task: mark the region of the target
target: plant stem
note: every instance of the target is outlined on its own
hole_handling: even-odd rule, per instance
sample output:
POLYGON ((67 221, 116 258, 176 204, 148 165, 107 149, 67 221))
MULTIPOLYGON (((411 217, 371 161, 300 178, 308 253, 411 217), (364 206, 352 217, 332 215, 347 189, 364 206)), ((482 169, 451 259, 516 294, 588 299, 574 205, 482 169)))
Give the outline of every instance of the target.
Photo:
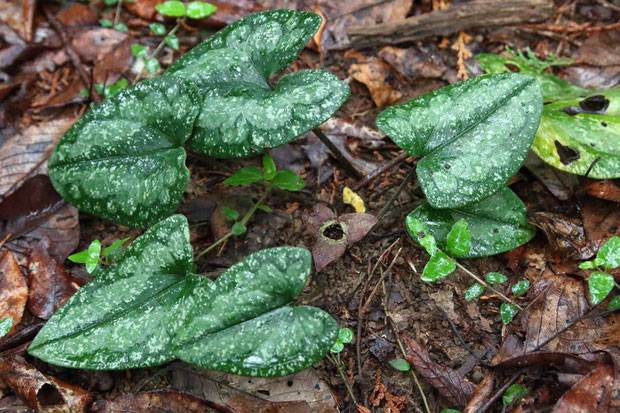
POLYGON ((341 377, 352 400, 357 407, 358 403, 348 379, 344 372, 344 366, 340 360, 336 360, 334 356, 328 354, 327 356, 330 361, 336 366, 339 373, 341 377))
POLYGON ((349 161, 339 148, 338 148, 318 127, 312 130, 317 137, 327 146, 336 159, 346 167, 355 177, 360 178, 362 175, 349 161))
POLYGON ((366 185, 383 173, 389 170, 410 158, 413 158, 407 153, 404 152, 395 158, 383 165, 383 166, 376 169, 367 175, 357 183, 355 185, 352 189, 355 191, 366 185))
POLYGON ((518 304, 486 282, 465 267, 460 264, 457 260, 453 259, 457 267, 478 282, 498 295, 503 300, 515 306, 519 310, 524 310, 518 304))
MULTIPOLYGON (((267 188, 263 194, 259 199, 252 207, 243 217, 239 222, 245 226, 251 218, 258 208, 264 201, 273 188, 274 187, 270 184, 267 188)), ((230 231, 212 244, 208 247, 199 253, 195 260, 198 260, 204 255, 234 235, 232 231, 230 231)))
MULTIPOLYGON (((154 57, 161 51, 165 44, 165 37, 175 34, 177 30, 181 27, 181 23, 185 21, 186 17, 183 17, 164 37, 155 49, 144 59, 145 61, 154 57)), ((141 79, 145 69, 143 67, 140 73, 136 77, 132 83, 133 84, 137 83, 141 79)))
POLYGON ((115 14, 114 22, 114 26, 116 26, 119 22, 122 6, 123 0, 118 0, 117 2, 117 6, 115 14))
POLYGON ((401 183, 394 194, 392 196, 381 209, 377 216, 377 223, 379 222, 397 198, 402 191, 405 186, 409 181, 415 172, 415 166, 406 176, 401 183))

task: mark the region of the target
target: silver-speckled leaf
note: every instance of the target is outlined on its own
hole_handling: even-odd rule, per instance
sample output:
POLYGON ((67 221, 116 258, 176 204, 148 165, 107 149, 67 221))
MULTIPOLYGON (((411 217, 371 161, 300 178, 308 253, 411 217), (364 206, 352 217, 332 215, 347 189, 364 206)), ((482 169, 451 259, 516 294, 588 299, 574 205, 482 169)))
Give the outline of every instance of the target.
POLYGON ((55 314, 39 333, 29 348, 31 354, 51 364, 83 369, 120 369, 152 366, 188 356, 186 361, 219 359, 225 353, 230 360, 216 365, 206 361, 200 363, 210 368, 250 375, 269 375, 288 374, 309 366, 325 355, 337 337, 337 323, 327 314, 318 309, 303 307, 297 308, 285 307, 304 287, 310 271, 310 253, 302 248, 284 247, 262 250, 237 263, 215 281, 193 273, 192 252, 186 218, 175 214, 154 226, 131 244, 115 262, 96 279, 81 289, 55 314), (278 335, 278 345, 267 358, 265 350, 273 347, 274 333, 282 328, 289 336, 278 335), (187 350, 199 341, 207 344, 199 352, 187 350), (261 356, 264 364, 255 362, 261 356), (277 326, 266 322, 273 319, 277 326))
POLYGON ((401 105, 389 107, 377 117, 376 125, 409 154, 422 158, 417 165, 417 174, 422 188, 430 204, 437 208, 453 208, 479 201, 500 189, 519 170, 533 141, 540 119, 542 107, 542 99, 539 85, 532 77, 518 74, 502 74, 480 77, 443 88, 401 105))
POLYGON ((226 27, 187 53, 168 69, 165 75, 185 78, 194 81, 204 94, 204 103, 196 125, 196 135, 187 143, 195 150, 215 157, 230 158, 249 156, 286 143, 326 121, 348 98, 350 91, 348 85, 329 72, 318 70, 303 70, 282 76, 274 90, 270 84, 270 76, 284 69, 294 60, 321 25, 321 17, 313 13, 284 10, 270 10, 251 15, 226 27))
POLYGON ((146 227, 173 213, 176 208, 189 181, 189 172, 185 165, 186 154, 182 144, 190 137, 202 100, 199 90, 191 82, 180 79, 157 78, 144 81, 109 98, 82 117, 60 140, 49 159, 49 176, 56 190, 66 199, 81 210, 132 227, 146 227))
POLYGON ((496 193, 476 203, 455 209, 436 209, 427 203, 420 206, 407 217, 407 226, 410 235, 417 243, 417 234, 412 229, 413 221, 417 220, 423 222, 427 225, 429 233, 435 237, 440 248, 446 250, 448 234, 455 223, 462 219, 467 222, 471 235, 471 248, 469 252, 464 254, 455 254, 459 258, 467 258, 493 255, 513 249, 529 241, 535 235, 535 228, 527 223, 526 212, 526 207, 516 194, 506 187, 496 193))

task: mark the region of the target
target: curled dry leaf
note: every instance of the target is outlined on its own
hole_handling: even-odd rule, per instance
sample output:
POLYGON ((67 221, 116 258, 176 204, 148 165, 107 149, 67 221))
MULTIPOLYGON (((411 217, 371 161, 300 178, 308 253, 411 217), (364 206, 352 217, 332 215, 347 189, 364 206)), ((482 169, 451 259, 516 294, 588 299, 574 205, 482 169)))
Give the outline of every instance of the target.
POLYGON ((36 316, 46 320, 50 318, 54 312, 66 302, 77 290, 77 285, 72 280, 69 274, 62 265, 58 264, 54 259, 49 256, 45 249, 39 246, 33 252, 29 259, 28 266, 28 278, 29 288, 28 309, 36 316))
POLYGON ((30 407, 40 412, 57 412, 80 413, 85 412, 92 398, 90 393, 76 386, 61 381, 55 378, 42 373, 17 355, 10 355, 0 360, 0 382, 7 386, 25 403, 30 407))
POLYGON ((439 393, 454 406, 465 407, 474 394, 474 386, 455 371, 449 368, 437 364, 432 361, 427 351, 416 341, 407 336, 403 336, 406 348, 407 356, 406 358, 425 379, 434 386, 439 393))
POLYGON ((20 270, 19 266, 12 253, 5 250, 0 259, 0 320, 11 316, 13 319, 13 326, 9 332, 15 331, 15 326, 18 325, 22 318, 28 297, 28 290, 26 281, 20 270))
POLYGON ((618 411, 612 408, 612 403, 616 404, 619 400, 612 401, 612 395, 618 396, 617 390, 620 385, 620 379, 614 377, 614 369, 610 366, 604 366, 593 371, 578 382, 557 401, 552 413, 576 413, 607 412, 618 411))
POLYGON ((213 408, 211 404, 193 395, 176 391, 168 390, 161 391, 150 391, 122 396, 110 401, 102 401, 97 403, 98 410, 107 413, 117 412, 134 413, 159 413, 164 412, 187 413, 216 413, 222 410, 213 408))
POLYGON ((304 212, 302 217, 307 229, 317 237, 312 253, 315 262, 316 272, 320 271, 330 263, 342 256, 348 246, 362 239, 372 228, 376 224, 377 220, 373 215, 362 213, 356 213, 344 214, 339 217, 324 204, 316 204, 312 209, 304 212))
POLYGON ((18 188, 26 178, 38 174, 45 174, 47 170, 46 161, 50 154, 52 149, 61 136, 70 128, 78 117, 71 115, 66 115, 51 120, 27 127, 6 141, 0 148, 0 201, 18 188))
POLYGON ((366 85, 377 107, 381 107, 392 104, 400 99, 402 95, 397 89, 395 82, 398 78, 392 71, 390 65, 380 58, 376 57, 368 57, 355 50, 350 50, 345 53, 345 59, 351 62, 348 72, 354 79, 366 85))

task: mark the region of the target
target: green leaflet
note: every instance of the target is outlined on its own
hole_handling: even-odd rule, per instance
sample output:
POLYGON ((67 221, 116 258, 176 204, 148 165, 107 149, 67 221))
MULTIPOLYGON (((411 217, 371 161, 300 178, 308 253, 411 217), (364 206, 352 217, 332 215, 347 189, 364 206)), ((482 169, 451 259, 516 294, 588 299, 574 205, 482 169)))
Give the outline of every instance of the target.
POLYGON ((447 245, 447 237, 454 224, 461 219, 467 222, 471 235, 471 247, 468 253, 454 255, 460 258, 469 258, 493 255, 513 249, 529 241, 535 235, 535 229, 527 223, 526 208, 520 199, 508 188, 504 188, 489 197, 470 205, 456 209, 436 209, 426 203, 414 210, 407 218, 406 222, 409 233, 414 240, 418 242, 417 235, 411 226, 417 221, 424 222, 428 228, 429 234, 435 237, 439 248, 446 249, 447 245))
POLYGON ((192 252, 186 218, 174 215, 157 224, 127 247, 117 260, 96 279, 82 288, 50 319, 31 344, 29 353, 49 363, 67 367, 90 369, 120 369, 153 366, 178 358, 197 363, 203 367, 248 375, 284 375, 308 367, 325 355, 337 337, 338 326, 331 316, 314 307, 292 307, 286 306, 303 288, 310 271, 311 256, 306 249, 287 247, 267 249, 251 255, 233 266, 215 281, 193 274, 192 252))
POLYGON ((249 156, 261 152, 266 148, 280 146, 305 133, 327 120, 349 96, 349 87, 330 72, 319 70, 302 70, 282 76, 274 90, 270 87, 269 77, 285 69, 298 55, 321 25, 321 17, 313 13, 284 10, 269 10, 246 17, 226 27, 187 53, 168 69, 165 75, 190 79, 198 85, 204 96, 204 103, 196 125, 196 135, 187 143, 194 149, 214 157, 229 158, 249 156))
POLYGON ((531 145, 541 116, 542 104, 540 88, 533 78, 517 74, 503 74, 480 77, 443 88, 401 105, 388 108, 377 117, 376 125, 408 153, 421 158, 417 166, 417 174, 423 190, 430 204, 437 208, 452 208, 476 202, 499 190, 519 170, 531 145))
POLYGON ((190 136, 202 100, 196 86, 187 81, 163 78, 144 81, 109 98, 86 114, 60 139, 49 160, 49 176, 56 190, 68 201, 83 211, 132 227, 146 227, 173 213, 178 204, 189 181, 189 172, 185 165, 186 154, 183 145, 190 136))

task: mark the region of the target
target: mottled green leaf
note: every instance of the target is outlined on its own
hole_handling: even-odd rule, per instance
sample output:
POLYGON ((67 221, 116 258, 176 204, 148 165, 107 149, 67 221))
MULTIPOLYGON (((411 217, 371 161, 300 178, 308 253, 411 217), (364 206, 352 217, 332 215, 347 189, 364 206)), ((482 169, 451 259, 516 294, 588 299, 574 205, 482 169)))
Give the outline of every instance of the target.
POLYGON ((456 256, 462 256, 468 254, 471 248, 471 233, 469 229, 467 221, 461 218, 453 226, 447 236, 446 248, 449 253, 456 256))
POLYGON ((169 0, 155 6, 155 9, 161 14, 165 16, 172 17, 183 17, 186 13, 186 9, 185 4, 181 1, 173 0, 169 0))
POLYGON ((198 1, 194 1, 187 4, 186 14, 189 18, 196 19, 200 19, 208 16, 214 13, 218 8, 212 4, 206 2, 198 1))
POLYGON ((448 275, 452 273, 456 268, 455 262, 442 251, 438 251, 435 255, 430 258, 424 269, 422 274, 421 279, 426 282, 433 282, 443 278, 448 275))
POLYGON ((447 249, 447 237, 453 225, 461 219, 466 221, 471 234, 471 247, 468 253, 461 255, 456 253, 455 256, 463 258, 477 257, 493 255, 513 249, 529 241, 535 235, 535 228, 527 223, 526 208, 522 201, 508 188, 504 188, 491 196, 473 204, 456 209, 437 209, 425 203, 412 212, 407 218, 407 227, 411 236, 418 243, 417 233, 411 230, 410 223, 414 220, 424 222, 428 228, 429 234, 435 237, 440 248, 447 249))
POLYGON ((123 23, 119 23, 114 26, 115 29, 122 32, 126 32, 128 31, 128 27, 123 23))
POLYGON ((287 170, 283 170, 277 172, 273 178, 272 182, 274 186, 284 190, 293 191, 302 190, 305 186, 305 181, 298 175, 294 173, 287 170))
POLYGON ((601 271, 594 271, 590 276, 588 280, 589 291, 592 305, 596 305, 605 299, 614 287, 614 279, 612 275, 600 272, 601 271))
POLYGON ((224 184, 233 186, 237 186, 246 185, 263 180, 263 175, 261 171, 257 168, 252 166, 246 166, 225 180, 224 179, 224 184))
POLYGON ((150 30, 156 35, 163 35, 167 32, 166 28, 163 24, 159 23, 151 23, 149 26, 150 30))
POLYGON ((270 10, 251 15, 226 27, 187 53, 168 69, 165 75, 190 79, 198 85, 204 94, 204 102, 196 127, 196 134, 188 144, 195 150, 215 157, 230 158, 254 155, 268 148, 282 145, 318 126, 329 118, 350 95, 348 85, 329 72, 318 70, 302 70, 282 76, 274 89, 270 84, 269 77, 284 69, 294 60, 321 25, 321 18, 317 14, 287 10, 270 10))
POLYGON ((483 293, 484 289, 482 285, 478 283, 473 283, 465 292, 465 300, 470 301, 477 298, 483 293))
POLYGON ((530 285, 530 281, 526 280, 520 280, 512 286, 512 292, 514 296, 518 296, 523 294, 529 289, 530 285))
POLYGON ((337 339, 343 342, 344 343, 350 343, 354 338, 354 334, 352 330, 348 328, 341 328, 339 331, 337 339))
POLYGON ((596 266, 594 262, 592 261, 583 261, 579 266, 579 268, 584 269, 591 269, 596 268, 596 266))
POLYGON ((504 406, 518 401, 528 394, 530 392, 525 387, 519 384, 512 384, 506 391, 502 397, 503 402, 504 406))
POLYGON ((85 262, 86 272, 90 273, 94 272, 97 268, 99 262, 101 251, 101 244, 99 240, 94 240, 89 246, 88 251, 88 256, 85 262))
POLYGON ((0 321, 0 338, 4 337, 11 329, 13 325, 14 322, 13 317, 6 317, 0 321))
POLYGON ((500 273, 496 272, 490 272, 486 274, 485 279, 489 284, 499 284, 504 282, 508 280, 508 278, 504 275, 500 273))
POLYGON ((513 304, 507 303, 502 303, 500 307, 500 313, 503 324, 505 324, 506 325, 510 323, 516 314, 518 310, 517 309, 513 304))
POLYGON ((306 249, 285 247, 262 250, 237 263, 215 281, 193 273, 193 252, 189 240, 189 230, 186 219, 178 214, 155 225, 127 247, 120 257, 96 279, 82 288, 52 317, 36 337, 29 349, 30 354, 52 364, 69 367, 91 369, 120 369, 153 366, 179 358, 208 368, 248 375, 283 375, 308 367, 326 354, 337 337, 338 326, 329 315, 316 308, 286 306, 304 287, 310 271, 311 256, 306 249))
POLYGON ((420 245, 426 250, 429 255, 434 256, 437 252, 437 242, 434 236, 430 234, 427 226, 423 222, 419 220, 411 214, 406 218, 406 225, 409 232, 412 238, 420 245))
POLYGON ((344 348, 344 344, 341 340, 337 339, 334 343, 330 349, 330 352, 333 353, 338 353, 342 352, 344 348))
POLYGON ((620 295, 614 297, 609 303, 607 307, 607 310, 610 310, 620 307, 620 295))
POLYGON ((66 199, 81 210, 131 227, 146 227, 171 214, 176 208, 189 181, 189 172, 185 165, 186 154, 183 145, 190 136, 202 99, 196 87, 189 82, 178 79, 157 78, 143 81, 135 86, 123 90, 96 106, 76 123, 59 141, 49 160, 49 176, 56 190, 66 199))
POLYGON ((397 370, 402 371, 409 371, 411 368, 410 363, 405 360, 401 358, 397 358, 397 359, 392 360, 388 363, 397 370))
POLYGON ((164 37, 165 44, 175 50, 178 50, 180 45, 178 37, 176 35, 172 34, 173 35, 168 35, 164 37))
POLYGON ((149 59, 145 59, 144 64, 145 62, 145 67, 149 73, 153 74, 157 74, 159 70, 159 61, 155 58, 147 58, 149 59))
POLYGON ((502 74, 476 78, 440 89, 401 105, 389 107, 377 117, 376 125, 409 154, 421 158, 417 165, 417 175, 423 190, 430 204, 437 208, 453 208, 478 201, 501 189, 520 168, 533 141, 541 117, 542 103, 540 88, 533 78, 517 74, 502 74))
POLYGON ((599 250, 597 255, 597 259, 605 269, 612 269, 616 268, 620 266, 620 237, 614 236, 607 241, 603 244, 599 250))

